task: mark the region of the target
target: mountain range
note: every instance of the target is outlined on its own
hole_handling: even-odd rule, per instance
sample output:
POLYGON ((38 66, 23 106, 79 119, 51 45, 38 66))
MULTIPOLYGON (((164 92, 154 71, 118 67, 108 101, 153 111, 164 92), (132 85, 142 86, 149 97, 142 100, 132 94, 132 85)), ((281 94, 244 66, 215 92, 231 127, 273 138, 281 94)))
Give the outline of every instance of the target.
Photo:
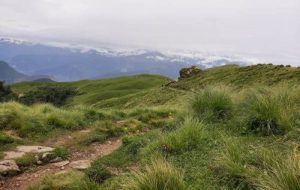
POLYGON ((145 50, 118 51, 107 48, 92 48, 73 46, 53 45, 38 43, 34 43, 26 41, 4 38, 0 40, 0 60, 7 62, 11 67, 27 76, 34 76, 38 75, 47 76, 52 79, 58 81, 72 81, 86 79, 94 79, 137 74, 157 74, 167 76, 174 79, 178 78, 178 73, 181 68, 193 65, 198 65, 201 69, 228 64, 238 64, 243 65, 251 63, 247 60, 242 58, 236 57, 205 55, 193 52, 176 53, 172 52, 164 52, 145 50))
POLYGON ((45 82, 54 82, 47 76, 38 75, 32 76, 26 75, 17 71, 13 68, 7 63, 3 61, 0 61, 0 81, 4 81, 6 84, 17 83, 15 82, 26 81, 45 82))

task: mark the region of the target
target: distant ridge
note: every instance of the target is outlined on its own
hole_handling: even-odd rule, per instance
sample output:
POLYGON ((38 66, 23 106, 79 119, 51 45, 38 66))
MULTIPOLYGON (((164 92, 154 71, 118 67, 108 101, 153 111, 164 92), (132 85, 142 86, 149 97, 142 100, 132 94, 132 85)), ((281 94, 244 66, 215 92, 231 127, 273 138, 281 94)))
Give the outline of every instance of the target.
POLYGON ((126 76, 134 74, 157 74, 166 76, 170 78, 177 79, 180 68, 196 65, 203 69, 230 64, 248 65, 257 61, 237 56, 230 56, 210 55, 192 51, 184 52, 161 51, 147 50, 127 50, 123 51, 106 48, 97 48, 73 46, 62 44, 50 44, 34 43, 10 39, 0 39, 0 60, 3 60, 10 64, 10 66, 27 75, 44 75, 49 76, 56 81, 72 81, 88 79, 95 79, 108 78, 120 76, 126 76))
POLYGON ((29 76, 17 71, 7 63, 3 61, 0 61, 0 81, 4 81, 6 84, 10 84, 23 81, 42 82, 54 82, 49 77, 40 75, 33 76, 29 76))

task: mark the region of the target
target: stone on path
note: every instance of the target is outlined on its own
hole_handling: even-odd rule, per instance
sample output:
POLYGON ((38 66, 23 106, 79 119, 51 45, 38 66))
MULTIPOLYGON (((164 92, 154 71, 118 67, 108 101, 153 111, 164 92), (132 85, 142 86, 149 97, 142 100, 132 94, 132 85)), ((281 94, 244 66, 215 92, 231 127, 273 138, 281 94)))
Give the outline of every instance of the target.
POLYGON ((40 146, 18 146, 17 149, 18 152, 33 153, 41 153, 50 152, 54 150, 54 149, 50 147, 40 146))
POLYGON ((65 166, 69 164, 70 162, 68 160, 59 162, 53 164, 54 166, 60 168, 65 166))
POLYGON ((25 152, 21 152, 11 151, 7 151, 9 152, 4 152, 4 156, 5 154, 4 159, 5 160, 11 160, 23 157, 25 154, 25 152))
POLYGON ((74 169, 80 170, 84 170, 90 167, 91 165, 91 161, 89 160, 77 160, 79 161, 74 161, 70 163, 70 167, 74 169))
POLYGON ((15 161, 13 160, 3 160, 5 161, 1 161, 0 164, 0 175, 10 175, 18 173, 20 170, 15 161))

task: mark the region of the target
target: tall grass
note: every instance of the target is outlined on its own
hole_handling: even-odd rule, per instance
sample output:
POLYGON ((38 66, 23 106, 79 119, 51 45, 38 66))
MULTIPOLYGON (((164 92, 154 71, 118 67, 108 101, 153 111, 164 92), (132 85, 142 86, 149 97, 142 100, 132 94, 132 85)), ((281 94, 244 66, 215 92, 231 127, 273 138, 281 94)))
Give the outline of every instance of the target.
POLYGON ((279 155, 274 152, 273 153, 269 155, 269 160, 271 160, 271 162, 269 162, 269 166, 258 179, 257 181, 257 185, 263 189, 268 190, 299 190, 300 188, 300 156, 299 151, 295 150, 285 156, 278 157, 278 156, 279 155))
POLYGON ((170 164, 164 160, 158 159, 157 160, 153 160, 150 165, 147 165, 143 171, 137 172, 132 175, 127 182, 126 186, 125 184, 123 189, 134 190, 185 190, 186 188, 184 182, 182 173, 180 172, 170 164))
POLYGON ((281 87, 271 88, 261 88, 253 89, 248 91, 245 96, 244 101, 240 106, 241 113, 244 115, 244 119, 242 123, 245 126, 250 130, 256 133, 260 133, 266 135, 283 133, 299 125, 300 127, 299 118, 299 109, 300 107, 298 102, 299 100, 296 92, 300 91, 294 91, 291 89, 281 87))
POLYGON ((204 131, 205 125, 201 122, 196 119, 191 118, 187 118, 184 122, 181 127, 180 127, 176 130, 164 136, 157 141, 152 143, 146 148, 145 152, 152 152, 156 150, 160 151, 163 153, 172 154, 176 154, 195 149, 203 145, 203 143, 208 136, 208 134, 204 131))
POLYGON ((209 122, 222 121, 229 118, 232 114, 233 108, 233 103, 230 94, 226 88, 222 87, 209 87, 204 89, 198 94, 197 94, 192 102, 192 110, 195 116, 201 119, 209 122))
POLYGON ((46 134, 56 129, 76 129, 80 128, 85 125, 84 121, 85 121, 84 113, 77 110, 68 110, 60 109, 48 104, 41 104, 35 105, 31 107, 26 106, 13 102, 7 103, 0 104, 0 129, 5 130, 14 130, 18 132, 21 137, 28 137, 41 136, 46 134))

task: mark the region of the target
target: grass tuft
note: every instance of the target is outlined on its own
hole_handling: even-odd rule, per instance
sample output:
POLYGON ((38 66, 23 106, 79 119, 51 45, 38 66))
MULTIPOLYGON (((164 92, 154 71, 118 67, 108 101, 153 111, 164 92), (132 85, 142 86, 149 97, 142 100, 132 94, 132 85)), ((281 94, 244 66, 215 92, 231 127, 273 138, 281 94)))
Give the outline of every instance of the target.
POLYGON ((233 103, 231 98, 228 92, 223 88, 217 90, 216 88, 207 88, 203 90, 198 94, 196 96, 192 102, 192 109, 195 116, 202 120, 204 120, 208 122, 221 121, 225 120, 231 117, 232 115, 233 107, 233 103))
POLYGON ((159 159, 157 160, 153 160, 150 165, 147 165, 143 171, 138 172, 134 173, 134 175, 129 178, 126 185, 124 185, 124 188, 130 190, 185 190, 186 188, 183 178, 183 176, 181 172, 180 172, 170 164, 163 160, 159 159))

